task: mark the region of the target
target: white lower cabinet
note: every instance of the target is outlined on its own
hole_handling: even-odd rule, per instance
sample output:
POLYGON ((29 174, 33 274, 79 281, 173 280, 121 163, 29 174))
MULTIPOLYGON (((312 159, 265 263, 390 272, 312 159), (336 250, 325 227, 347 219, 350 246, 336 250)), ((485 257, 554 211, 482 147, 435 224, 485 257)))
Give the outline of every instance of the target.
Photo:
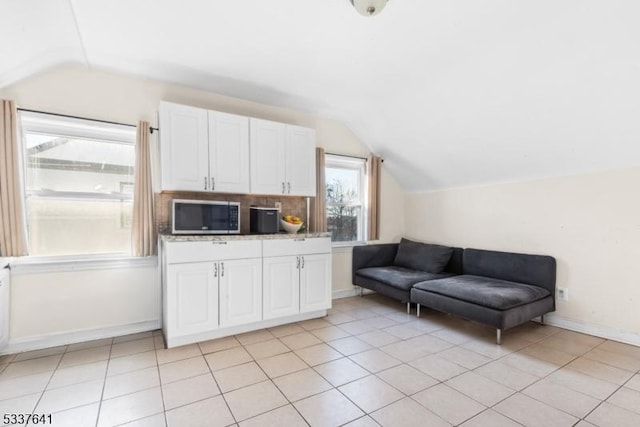
POLYGON ((301 256, 300 281, 300 312, 306 312, 327 309, 331 307, 331 254, 312 254, 301 256))
POLYGON ((165 328, 169 334, 177 336, 201 333, 218 328, 218 279, 215 273, 213 262, 199 262, 196 263, 169 264, 166 269, 166 299, 167 303, 165 315, 165 328))
POLYGON ((264 258, 263 263, 263 307, 264 319, 271 319, 283 316, 292 315, 299 313, 300 304, 299 303, 300 290, 299 281, 299 257, 295 256, 285 256, 281 257, 272 257, 264 258))
POLYGON ((220 327, 234 326, 262 320, 262 284, 261 259, 245 259, 241 260, 221 261, 219 267, 220 327))
POLYGON ((331 244, 329 238, 293 239, 265 240, 263 246, 263 253, 264 301, 263 306, 264 318, 274 318, 279 316, 325 310, 331 307, 331 244))
POLYGON ((169 347, 250 331, 285 323, 323 316, 331 305, 331 246, 329 238, 296 238, 296 239, 205 241, 163 241, 163 325, 166 342, 169 347))

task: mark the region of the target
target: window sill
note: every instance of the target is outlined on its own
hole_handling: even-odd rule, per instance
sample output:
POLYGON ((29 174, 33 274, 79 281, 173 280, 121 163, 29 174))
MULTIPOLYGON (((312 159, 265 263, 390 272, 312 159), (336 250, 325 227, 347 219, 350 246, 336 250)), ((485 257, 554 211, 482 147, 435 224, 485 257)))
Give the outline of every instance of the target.
POLYGON ((351 252, 353 247, 360 246, 364 246, 368 244, 367 242, 363 241, 353 241, 349 242, 333 242, 332 245, 332 253, 340 253, 351 252))
POLYGON ((147 257, 136 257, 124 255, 99 255, 95 256, 70 256, 48 257, 24 257, 14 258, 10 264, 12 274, 24 274, 52 272, 65 272, 95 270, 154 267, 158 266, 158 260, 157 256, 147 257))

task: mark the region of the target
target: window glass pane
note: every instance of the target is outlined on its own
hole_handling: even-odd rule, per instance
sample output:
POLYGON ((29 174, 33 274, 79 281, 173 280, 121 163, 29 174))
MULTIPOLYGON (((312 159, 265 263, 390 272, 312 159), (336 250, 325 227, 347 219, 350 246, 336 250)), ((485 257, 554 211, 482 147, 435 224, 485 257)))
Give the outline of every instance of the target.
POLYGON ((29 247, 30 255, 52 256, 63 255, 118 253, 130 253, 131 239, 132 202, 128 202, 93 200, 81 200, 50 198, 31 197, 27 199, 27 214, 29 237, 29 247))
POLYGON ((118 193, 131 193, 135 157, 134 148, 132 144, 82 139, 51 135, 44 135, 29 133, 25 135, 26 147, 26 185, 27 191, 39 191, 43 190, 56 191, 111 194, 118 193))
POLYGON ((54 120, 48 118, 50 126, 48 130, 29 131, 29 124, 25 125, 25 174, 27 201, 26 206, 30 255, 44 256, 104 254, 129 254, 131 250, 131 223, 133 211, 132 204, 135 156, 134 145, 129 141, 135 135, 135 128, 121 127, 120 133, 130 139, 126 141, 116 141, 110 133, 105 140, 97 138, 103 132, 99 126, 94 127, 85 123, 82 128, 92 137, 84 138, 80 135, 70 136, 60 133, 54 120))
POLYGON ((355 241, 360 240, 359 231, 361 228, 360 222, 362 217, 362 210, 360 169, 350 168, 327 167, 325 172, 327 201, 326 205, 327 213, 327 225, 328 231, 332 233, 332 241, 355 241))

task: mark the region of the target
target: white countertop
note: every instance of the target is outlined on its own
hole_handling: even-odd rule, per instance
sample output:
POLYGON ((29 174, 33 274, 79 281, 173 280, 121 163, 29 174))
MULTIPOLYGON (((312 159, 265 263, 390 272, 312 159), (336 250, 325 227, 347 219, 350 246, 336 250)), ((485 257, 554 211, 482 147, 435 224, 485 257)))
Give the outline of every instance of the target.
POLYGON ((319 238, 327 237, 331 237, 331 233, 327 232, 322 232, 318 233, 299 233, 295 234, 285 233, 269 234, 229 235, 183 235, 161 234, 160 239, 167 242, 176 241, 219 241, 242 240, 262 240, 285 239, 319 238))

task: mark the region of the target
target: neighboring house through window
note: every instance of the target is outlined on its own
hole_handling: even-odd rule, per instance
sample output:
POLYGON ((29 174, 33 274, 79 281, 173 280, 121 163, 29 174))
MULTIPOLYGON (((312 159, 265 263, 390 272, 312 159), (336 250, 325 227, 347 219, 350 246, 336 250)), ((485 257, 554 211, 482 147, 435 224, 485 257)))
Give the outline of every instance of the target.
POLYGON ((135 128, 126 126, 26 112, 22 112, 20 116, 22 127, 24 147, 26 208, 29 250, 29 255, 40 256, 115 254, 127 255, 131 253, 131 227, 133 208, 133 189, 135 154, 135 128))
POLYGON ((366 222, 365 218, 366 210, 367 183, 366 176, 366 159, 326 154, 325 160, 326 203, 327 229, 331 234, 333 243, 361 242, 365 240, 366 232, 366 222))

